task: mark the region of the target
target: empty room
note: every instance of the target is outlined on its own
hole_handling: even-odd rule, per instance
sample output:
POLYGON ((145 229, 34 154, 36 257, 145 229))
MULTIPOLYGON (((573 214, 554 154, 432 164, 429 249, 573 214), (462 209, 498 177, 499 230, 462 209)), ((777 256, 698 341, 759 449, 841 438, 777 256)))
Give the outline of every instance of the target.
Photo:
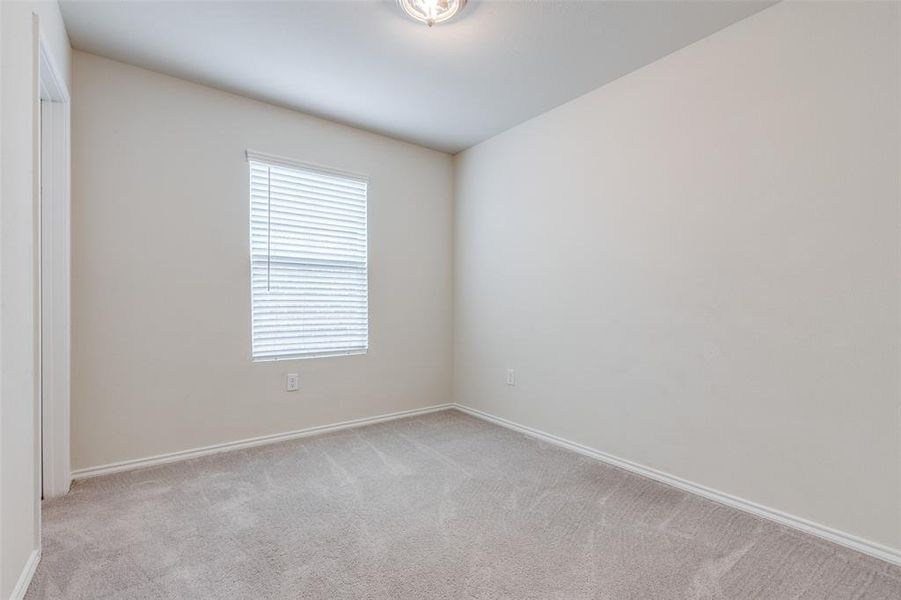
POLYGON ((854 0, 0 0, 0 600, 901 600, 901 2, 854 0))

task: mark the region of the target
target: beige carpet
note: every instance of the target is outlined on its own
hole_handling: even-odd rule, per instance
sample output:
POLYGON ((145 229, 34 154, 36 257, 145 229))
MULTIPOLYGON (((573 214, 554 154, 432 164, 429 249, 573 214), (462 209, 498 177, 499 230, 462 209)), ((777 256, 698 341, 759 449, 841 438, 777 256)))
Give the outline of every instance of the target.
POLYGON ((27 599, 447 599, 763 599, 898 600, 901 596, 901 569, 455 412, 450 411, 76 483, 68 496, 44 506, 43 556, 27 599))

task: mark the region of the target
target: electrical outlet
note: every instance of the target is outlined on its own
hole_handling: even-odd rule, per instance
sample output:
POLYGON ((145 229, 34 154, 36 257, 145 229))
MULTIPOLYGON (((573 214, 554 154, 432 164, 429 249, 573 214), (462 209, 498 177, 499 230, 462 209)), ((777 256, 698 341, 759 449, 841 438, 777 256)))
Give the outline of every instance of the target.
POLYGON ((299 375, 295 373, 285 375, 285 391, 289 392, 293 391, 297 391, 299 388, 299 375))
POLYGON ((506 369, 506 384, 510 386, 516 386, 515 377, 515 373, 514 369, 506 369))

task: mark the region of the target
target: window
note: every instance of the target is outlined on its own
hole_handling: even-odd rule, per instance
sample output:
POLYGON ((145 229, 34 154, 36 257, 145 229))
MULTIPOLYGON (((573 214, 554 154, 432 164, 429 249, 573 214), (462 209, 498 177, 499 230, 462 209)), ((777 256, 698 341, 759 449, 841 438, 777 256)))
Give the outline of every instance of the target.
POLYGON ((365 353, 368 347, 367 205, 367 178, 304 165, 248 151, 250 178, 250 231, 252 322, 252 358, 256 361, 365 353))

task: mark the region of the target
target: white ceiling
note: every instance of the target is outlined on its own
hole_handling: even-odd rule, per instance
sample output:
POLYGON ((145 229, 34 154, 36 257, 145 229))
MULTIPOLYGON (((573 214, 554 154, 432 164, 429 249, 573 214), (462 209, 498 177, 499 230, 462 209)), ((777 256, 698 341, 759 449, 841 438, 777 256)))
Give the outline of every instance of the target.
POLYGON ((653 61, 769 6, 772 2, 735 0, 701 1, 503 1, 471 0, 456 21, 430 29, 406 18, 393 0, 349 1, 105 1, 62 0, 62 11, 72 44, 75 48, 430 147, 453 154, 653 61))

